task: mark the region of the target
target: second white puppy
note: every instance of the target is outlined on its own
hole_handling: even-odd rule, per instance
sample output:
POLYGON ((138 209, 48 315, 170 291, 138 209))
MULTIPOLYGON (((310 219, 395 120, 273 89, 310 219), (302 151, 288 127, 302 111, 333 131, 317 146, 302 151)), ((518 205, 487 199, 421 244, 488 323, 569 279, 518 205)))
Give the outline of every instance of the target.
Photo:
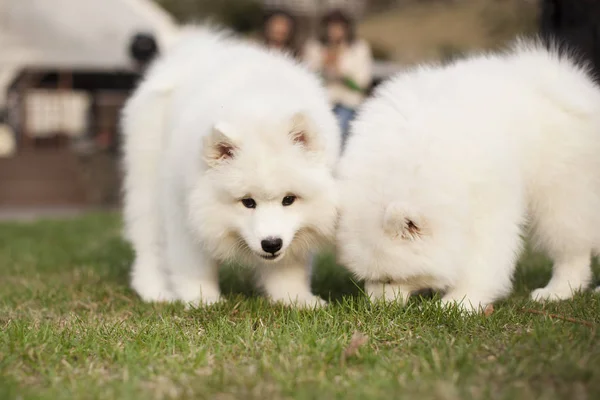
POLYGON ((425 66, 401 74, 382 86, 359 114, 340 165, 341 204, 338 243, 341 261, 360 278, 365 279, 367 292, 374 297, 399 297, 403 300, 415 289, 432 288, 445 291, 444 302, 459 302, 470 310, 483 307, 509 294, 516 260, 522 247, 522 227, 529 221, 536 243, 554 259, 553 277, 546 287, 533 291, 532 298, 539 300, 566 299, 589 285, 592 275, 589 259, 600 247, 600 91, 585 70, 569 58, 536 44, 520 43, 507 53, 475 56, 447 66, 425 66))

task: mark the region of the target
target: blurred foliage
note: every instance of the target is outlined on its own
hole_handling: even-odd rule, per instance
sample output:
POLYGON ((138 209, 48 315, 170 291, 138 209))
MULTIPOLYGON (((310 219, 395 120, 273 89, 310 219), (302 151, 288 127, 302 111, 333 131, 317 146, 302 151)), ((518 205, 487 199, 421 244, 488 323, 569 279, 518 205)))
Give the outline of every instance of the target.
POLYGON ((260 29, 264 12, 263 6, 261 2, 257 0, 154 0, 159 4, 176 18, 179 22, 186 23, 190 23, 209 20, 223 24, 233 29, 238 32, 245 33, 260 29))

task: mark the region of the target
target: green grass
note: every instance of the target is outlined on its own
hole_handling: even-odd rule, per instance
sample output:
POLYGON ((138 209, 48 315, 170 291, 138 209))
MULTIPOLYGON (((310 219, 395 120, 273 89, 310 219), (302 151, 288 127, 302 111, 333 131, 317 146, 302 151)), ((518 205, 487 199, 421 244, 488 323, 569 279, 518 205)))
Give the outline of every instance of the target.
POLYGON ((0 399, 88 399, 163 399, 178 398, 211 399, 362 399, 366 398, 455 399, 600 399, 600 335, 596 328, 600 323, 600 296, 587 292, 570 301, 544 306, 527 301, 527 292, 547 282, 551 264, 542 255, 526 252, 515 277, 515 295, 498 305, 492 314, 460 317, 455 310, 444 311, 431 299, 415 298, 404 308, 391 304, 371 305, 361 296, 359 286, 326 254, 321 257, 313 285, 317 293, 334 298, 336 303, 321 311, 297 311, 270 305, 255 294, 248 282, 248 270, 225 269, 221 286, 229 294, 227 302, 208 308, 186 312, 181 305, 143 305, 127 287, 127 271, 133 253, 120 238, 120 221, 117 215, 96 214, 68 221, 0 224, 0 399), (593 326, 526 312, 527 308, 586 321, 593 326), (354 331, 366 335, 369 339, 351 341, 354 331))

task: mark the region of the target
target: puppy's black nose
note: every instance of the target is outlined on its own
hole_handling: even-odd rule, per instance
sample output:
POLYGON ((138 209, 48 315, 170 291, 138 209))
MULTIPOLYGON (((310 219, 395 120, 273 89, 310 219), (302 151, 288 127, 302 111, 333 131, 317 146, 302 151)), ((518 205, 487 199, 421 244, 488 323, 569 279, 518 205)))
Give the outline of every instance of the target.
POLYGON ((283 241, 279 238, 269 237, 261 241, 261 246, 264 251, 268 253, 274 254, 279 251, 282 247, 283 241))

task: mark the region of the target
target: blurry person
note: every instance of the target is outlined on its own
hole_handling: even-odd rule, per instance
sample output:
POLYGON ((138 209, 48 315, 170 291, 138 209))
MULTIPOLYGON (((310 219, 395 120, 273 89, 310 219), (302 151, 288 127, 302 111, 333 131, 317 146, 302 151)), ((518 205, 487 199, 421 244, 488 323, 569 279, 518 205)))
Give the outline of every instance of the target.
POLYGON ((330 101, 341 128, 344 142, 348 133, 349 125, 355 115, 356 109, 364 99, 367 92, 372 82, 372 59, 370 47, 366 41, 356 38, 354 22, 342 10, 332 10, 323 17, 320 26, 320 32, 318 40, 308 41, 304 51, 303 58, 310 68, 320 73, 324 77, 330 101))
POLYGON ((291 14, 283 10, 272 10, 264 18, 262 35, 264 45, 270 48, 278 49, 289 53, 296 57, 298 53, 296 43, 296 20, 291 14))

